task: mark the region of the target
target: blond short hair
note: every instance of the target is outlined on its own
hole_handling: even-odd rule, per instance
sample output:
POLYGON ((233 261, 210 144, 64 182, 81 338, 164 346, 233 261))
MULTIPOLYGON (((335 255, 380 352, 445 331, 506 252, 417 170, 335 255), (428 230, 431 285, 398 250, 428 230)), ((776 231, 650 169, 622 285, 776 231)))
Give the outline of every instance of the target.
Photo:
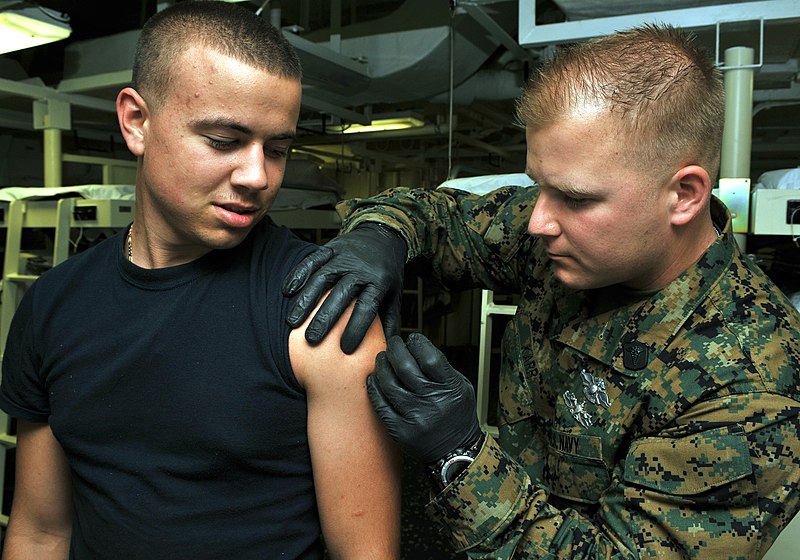
POLYGON ((645 25, 611 35, 561 48, 553 58, 542 64, 528 82, 517 104, 519 122, 531 131, 551 125, 568 116, 571 110, 590 99, 617 116, 621 127, 618 131, 629 144, 626 158, 630 164, 644 168, 662 167, 666 165, 691 163, 703 166, 715 182, 718 170, 724 119, 724 90, 721 74, 706 50, 698 45, 693 35, 670 26, 645 25))

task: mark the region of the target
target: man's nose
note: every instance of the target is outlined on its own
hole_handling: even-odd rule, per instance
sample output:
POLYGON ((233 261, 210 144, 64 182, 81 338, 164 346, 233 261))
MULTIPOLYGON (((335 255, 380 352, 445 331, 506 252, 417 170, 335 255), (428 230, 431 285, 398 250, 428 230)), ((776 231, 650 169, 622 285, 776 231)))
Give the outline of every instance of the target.
POLYGON ((548 196, 544 193, 540 193, 530 218, 528 226, 528 233, 533 236, 538 236, 543 237, 548 236, 552 237, 561 234, 560 227, 555 215, 553 202, 549 200, 548 196))
POLYGON ((264 147, 255 142, 248 145, 246 149, 242 150, 240 154, 240 158, 232 175, 232 182, 237 185, 256 190, 264 189, 268 187, 270 183, 269 181, 270 171, 264 152, 264 147))

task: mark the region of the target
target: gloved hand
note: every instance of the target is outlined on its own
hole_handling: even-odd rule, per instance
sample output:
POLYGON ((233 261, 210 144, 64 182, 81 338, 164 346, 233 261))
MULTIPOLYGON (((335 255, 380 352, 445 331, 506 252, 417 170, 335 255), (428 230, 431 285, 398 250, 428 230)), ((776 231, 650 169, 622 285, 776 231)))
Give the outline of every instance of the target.
POLYGON ((335 324, 353 300, 357 298, 356 304, 340 341, 341 350, 349 355, 358 347, 375 317, 380 311, 387 340, 399 330, 400 310, 407 247, 403 237, 386 226, 365 222, 351 232, 336 237, 300 262, 284 279, 283 294, 289 297, 299 292, 299 297, 285 319, 291 327, 295 328, 304 322, 326 291, 333 287, 307 328, 305 337, 312 344, 321 341, 335 324))
POLYGON ((434 463, 459 447, 467 447, 476 441, 482 434, 476 413, 476 400, 473 386, 464 376, 452 367, 441 352, 423 334, 411 333, 405 345, 398 335, 388 341, 387 350, 378 354, 376 361, 376 372, 367 378, 368 392, 372 405, 387 428, 390 435, 405 451, 425 464, 434 463))

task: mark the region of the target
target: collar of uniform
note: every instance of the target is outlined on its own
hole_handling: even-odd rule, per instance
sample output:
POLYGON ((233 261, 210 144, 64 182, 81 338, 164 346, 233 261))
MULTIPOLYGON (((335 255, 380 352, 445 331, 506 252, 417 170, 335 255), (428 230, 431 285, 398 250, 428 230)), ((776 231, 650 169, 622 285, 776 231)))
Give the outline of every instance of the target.
POLYGON ((554 320, 551 324, 550 337, 578 351, 588 355, 621 372, 633 376, 640 373, 626 368, 623 362, 623 345, 634 341, 648 346, 650 359, 666 347, 690 315, 704 299, 731 262, 736 249, 735 240, 731 232, 731 221, 729 212, 719 200, 712 197, 711 210, 713 223, 722 233, 699 260, 674 281, 647 299, 617 308, 593 317, 589 316, 590 302, 587 293, 568 289, 560 285, 554 286, 555 304, 554 320))

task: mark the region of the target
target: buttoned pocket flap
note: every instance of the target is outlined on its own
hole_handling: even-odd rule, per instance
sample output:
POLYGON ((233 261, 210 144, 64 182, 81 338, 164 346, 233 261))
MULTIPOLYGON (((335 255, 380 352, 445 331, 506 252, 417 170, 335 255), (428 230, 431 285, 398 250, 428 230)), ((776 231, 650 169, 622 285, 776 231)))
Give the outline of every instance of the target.
POLYGON ((753 469, 746 438, 741 428, 724 427, 675 438, 665 437, 648 437, 634 442, 626 458, 624 476, 627 482, 675 495, 691 495, 701 493, 752 475, 753 469))

